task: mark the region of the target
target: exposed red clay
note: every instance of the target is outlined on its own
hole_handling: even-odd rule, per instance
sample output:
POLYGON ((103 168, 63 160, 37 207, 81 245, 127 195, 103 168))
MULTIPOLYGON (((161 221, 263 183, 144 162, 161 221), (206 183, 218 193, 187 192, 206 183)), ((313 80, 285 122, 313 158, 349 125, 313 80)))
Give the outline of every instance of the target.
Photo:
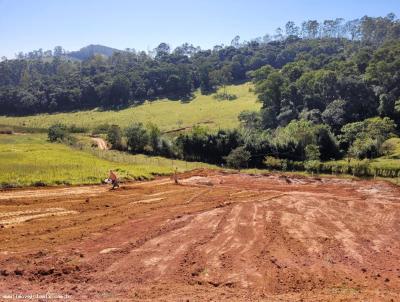
POLYGON ((176 186, 170 178, 160 178, 151 182, 125 184, 119 189, 110 191, 108 186, 90 186, 1 191, 0 196, 0 302, 5 294, 43 294, 47 292, 70 295, 68 301, 82 300, 93 301, 367 301, 400 301, 400 188, 382 181, 362 181, 346 179, 266 175, 262 176, 224 173, 220 171, 198 170, 180 175, 180 184, 176 186))

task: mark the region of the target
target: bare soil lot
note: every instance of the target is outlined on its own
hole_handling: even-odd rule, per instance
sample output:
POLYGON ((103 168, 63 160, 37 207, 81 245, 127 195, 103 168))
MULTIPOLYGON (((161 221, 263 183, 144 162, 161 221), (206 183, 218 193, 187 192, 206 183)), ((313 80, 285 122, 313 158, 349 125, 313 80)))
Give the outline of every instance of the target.
POLYGON ((0 301, 2 294, 42 294, 47 292, 71 295, 69 300, 112 301, 388 301, 400 301, 400 188, 382 181, 358 181, 347 179, 301 177, 297 176, 229 174, 219 171, 198 170, 180 175, 180 184, 176 186, 170 178, 160 178, 153 181, 124 184, 120 189, 110 191, 108 186, 88 186, 0 191, 0 301))

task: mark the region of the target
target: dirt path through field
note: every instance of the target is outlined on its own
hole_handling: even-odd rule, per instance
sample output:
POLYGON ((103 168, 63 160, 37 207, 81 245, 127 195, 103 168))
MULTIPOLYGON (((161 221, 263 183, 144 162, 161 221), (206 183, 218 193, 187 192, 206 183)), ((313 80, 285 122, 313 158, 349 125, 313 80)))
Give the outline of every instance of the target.
POLYGON ((109 149, 107 143, 104 139, 96 137, 92 137, 91 139, 96 143, 99 149, 103 150, 107 150, 109 149))
POLYGON ((107 186, 89 186, 0 192, 0 293, 43 293, 49 291, 71 295, 69 300, 112 301, 375 301, 398 301, 400 297, 400 188, 378 181, 358 181, 330 178, 289 177, 276 175, 256 176, 199 170, 180 175, 181 185, 174 185, 168 177, 149 182, 125 184, 122 188, 111 192, 107 186))

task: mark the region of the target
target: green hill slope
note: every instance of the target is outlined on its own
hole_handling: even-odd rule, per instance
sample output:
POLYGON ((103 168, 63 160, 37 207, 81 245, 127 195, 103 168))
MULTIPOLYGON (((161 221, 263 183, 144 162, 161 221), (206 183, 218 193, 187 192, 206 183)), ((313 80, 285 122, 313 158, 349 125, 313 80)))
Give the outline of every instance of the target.
POLYGON ((167 159, 159 157, 150 157, 143 155, 131 155, 116 151, 104 151, 104 158, 93 153, 101 153, 101 150, 90 152, 81 151, 62 144, 48 142, 45 134, 32 134, 8 135, 0 134, 0 187, 27 186, 68 184, 97 184, 107 177, 109 169, 115 170, 122 179, 150 179, 157 175, 163 175, 172 173, 176 167, 180 171, 204 167, 209 168, 213 166, 207 164, 167 159))
POLYGON ((164 131, 168 131, 181 128, 187 128, 197 125, 207 125, 210 129, 227 128, 232 128, 238 125, 238 114, 244 110, 259 110, 261 104, 257 102, 256 95, 250 91, 252 83, 245 83, 245 84, 233 86, 228 86, 227 90, 231 94, 235 94, 238 99, 231 101, 221 101, 214 99, 212 95, 202 95, 197 91, 195 97, 192 101, 185 103, 165 99, 152 102, 118 111, 100 111, 96 110, 75 112, 75 113, 44 114, 32 116, 16 117, 10 117, 0 116, 0 125, 24 126, 29 127, 44 128, 57 122, 88 128, 94 128, 99 125, 104 124, 117 124, 124 128, 133 122, 140 122, 144 123, 151 122, 156 124, 164 131))

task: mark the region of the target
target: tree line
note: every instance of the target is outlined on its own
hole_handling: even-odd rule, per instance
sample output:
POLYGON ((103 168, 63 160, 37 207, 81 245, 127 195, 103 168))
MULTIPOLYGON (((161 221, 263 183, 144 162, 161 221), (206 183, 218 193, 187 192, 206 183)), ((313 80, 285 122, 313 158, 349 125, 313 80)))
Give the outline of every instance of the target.
MULTIPOLYGON (((363 121, 346 124, 338 135, 334 134, 328 125, 322 124, 316 124, 306 119, 293 120, 285 126, 266 130, 258 128, 249 128, 245 125, 237 129, 222 129, 213 131, 197 126, 188 132, 182 133, 175 138, 162 133, 157 126, 151 123, 144 125, 140 123, 132 123, 129 127, 122 129, 116 125, 101 125, 93 132, 106 134, 107 141, 112 149, 138 154, 144 154, 193 161, 197 161, 235 168, 278 168, 284 170, 317 170, 321 168, 332 171, 340 168, 333 165, 323 165, 322 163, 342 158, 353 159, 369 159, 390 153, 393 147, 387 139, 395 136, 395 123, 389 118, 374 117, 363 121)), ((76 144, 76 139, 70 133, 83 130, 61 124, 54 124, 48 130, 48 137, 51 142, 61 141, 72 145, 76 144)), ((351 166, 339 167, 343 170, 354 166, 353 161, 351 166)), ((395 173, 400 172, 397 166, 395 173)), ((381 173, 388 173, 386 169, 381 173)))
MULTIPOLYGON (((381 101, 379 111, 391 112, 396 89, 393 79, 381 78, 383 73, 391 73, 386 68, 397 68, 390 56, 395 56, 398 49, 387 44, 400 38, 400 22, 392 13, 385 17, 372 18, 366 16, 358 20, 345 21, 340 19, 322 21, 308 20, 298 26, 289 20, 284 29, 278 28, 275 34, 242 42, 237 35, 228 46, 217 45, 212 49, 203 50, 186 43, 172 50, 167 43, 162 43, 149 53, 132 49, 116 51, 109 57, 95 55, 83 60, 69 59, 64 49, 59 46, 52 51, 37 50, 26 54, 21 53, 13 60, 4 59, 0 63, 0 114, 18 115, 79 110, 99 107, 117 109, 139 104, 146 100, 168 97, 172 99, 189 100, 196 89, 200 89, 202 93, 212 93, 218 87, 253 79, 260 95, 265 92, 267 100, 261 98, 264 104, 264 116, 278 116, 271 119, 271 127, 283 124, 298 116, 306 106, 309 110, 303 114, 314 114, 313 109, 325 111, 333 97, 336 102, 327 109, 333 112, 338 108, 347 111, 347 106, 354 106, 353 111, 362 110, 362 115, 345 117, 349 121, 361 119, 374 114, 372 95, 376 94, 373 88, 379 85, 381 101), (260 86, 262 81, 281 88, 272 92, 272 99, 260 86), (296 93, 302 94, 300 99, 293 91, 292 81, 296 81, 296 93), (384 71, 381 62, 385 62, 384 71), (364 75, 370 77, 364 81, 364 75), (335 88, 334 95, 329 94, 335 88), (359 103, 351 101, 357 99, 359 103)), ((231 98, 225 93, 222 97, 231 98)))

